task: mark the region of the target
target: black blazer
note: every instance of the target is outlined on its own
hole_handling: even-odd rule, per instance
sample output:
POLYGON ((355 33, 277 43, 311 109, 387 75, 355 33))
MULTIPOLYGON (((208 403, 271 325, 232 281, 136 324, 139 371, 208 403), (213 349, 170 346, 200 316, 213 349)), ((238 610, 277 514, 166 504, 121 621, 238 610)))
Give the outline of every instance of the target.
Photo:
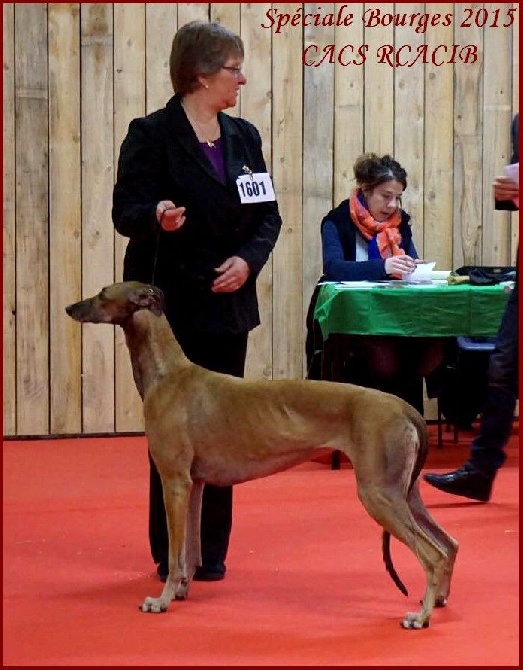
POLYGON ((164 290, 167 316, 171 324, 190 331, 245 333, 260 323, 256 291, 256 278, 272 251, 282 224, 277 202, 241 205, 235 182, 245 166, 254 172, 266 172, 260 135, 255 127, 245 120, 218 113, 227 181, 223 184, 203 151, 176 94, 162 109, 132 121, 121 147, 113 196, 112 218, 117 232, 129 238, 124 261, 124 280, 136 280, 154 284, 164 290), (234 293, 213 294, 210 289, 215 268, 232 255, 241 256, 248 264, 252 272, 243 287, 234 293), (159 200, 171 200, 178 206, 186 206, 186 223, 175 233, 163 231, 157 222, 156 207, 159 200))

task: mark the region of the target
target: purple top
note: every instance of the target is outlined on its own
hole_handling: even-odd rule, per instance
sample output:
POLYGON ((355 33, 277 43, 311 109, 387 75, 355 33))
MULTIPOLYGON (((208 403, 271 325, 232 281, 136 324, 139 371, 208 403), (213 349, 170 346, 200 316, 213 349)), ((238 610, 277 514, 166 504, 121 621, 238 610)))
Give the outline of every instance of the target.
POLYGON ((202 150, 213 166, 220 180, 224 183, 226 182, 226 178, 221 137, 211 143, 215 146, 210 146, 205 142, 199 142, 202 150))

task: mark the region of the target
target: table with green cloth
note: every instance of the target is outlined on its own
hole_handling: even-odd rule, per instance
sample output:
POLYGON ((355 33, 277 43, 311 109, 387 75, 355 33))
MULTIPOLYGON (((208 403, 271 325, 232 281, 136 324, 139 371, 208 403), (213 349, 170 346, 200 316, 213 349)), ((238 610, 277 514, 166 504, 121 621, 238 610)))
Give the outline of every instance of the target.
POLYGON ((455 337, 461 335, 480 337, 492 337, 497 333, 508 295, 505 285, 477 286, 466 284, 449 285, 445 282, 426 284, 409 284, 391 281, 382 283, 361 282, 343 283, 326 283, 321 286, 315 305, 314 318, 321 332, 323 353, 322 378, 334 380, 339 379, 337 362, 344 352, 340 349, 340 336, 353 335, 383 335, 427 337, 455 337))

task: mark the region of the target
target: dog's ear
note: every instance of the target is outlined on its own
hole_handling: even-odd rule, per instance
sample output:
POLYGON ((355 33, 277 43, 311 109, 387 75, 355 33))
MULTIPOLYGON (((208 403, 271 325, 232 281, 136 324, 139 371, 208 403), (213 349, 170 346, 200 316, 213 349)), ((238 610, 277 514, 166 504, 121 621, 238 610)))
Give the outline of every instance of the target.
POLYGON ((146 286, 135 295, 135 299, 134 301, 138 309, 148 309, 156 316, 160 316, 164 311, 164 296, 162 291, 158 288, 154 286, 146 286))

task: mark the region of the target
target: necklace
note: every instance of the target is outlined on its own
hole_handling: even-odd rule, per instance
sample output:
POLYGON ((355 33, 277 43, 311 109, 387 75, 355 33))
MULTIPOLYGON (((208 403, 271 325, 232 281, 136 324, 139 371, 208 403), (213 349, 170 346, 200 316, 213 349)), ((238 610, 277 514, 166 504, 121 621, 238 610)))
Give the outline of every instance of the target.
POLYGON ((201 136, 202 140, 202 143, 204 143, 210 148, 215 148, 216 146, 215 141, 209 139, 205 139, 206 133, 202 130, 202 126, 197 120, 197 119, 193 117, 189 114, 187 109, 183 103, 180 104, 184 110, 189 121, 193 127, 197 132, 198 140, 201 136))

